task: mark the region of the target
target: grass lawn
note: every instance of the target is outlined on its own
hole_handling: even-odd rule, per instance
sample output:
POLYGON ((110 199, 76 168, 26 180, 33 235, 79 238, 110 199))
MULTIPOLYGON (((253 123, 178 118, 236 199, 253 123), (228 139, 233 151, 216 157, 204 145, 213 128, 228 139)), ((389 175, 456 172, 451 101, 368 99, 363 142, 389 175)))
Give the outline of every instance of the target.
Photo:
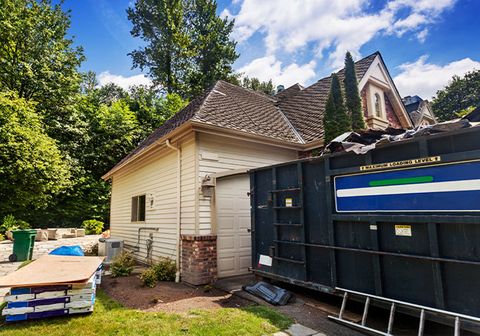
POLYGON ((189 314, 151 313, 137 311, 125 308, 111 299, 102 291, 98 289, 96 303, 94 312, 90 315, 58 318, 53 319, 30 321, 13 324, 3 324, 0 328, 0 335, 5 336, 61 336, 70 335, 74 336, 133 335, 200 335, 204 336, 233 335, 267 335, 286 328, 292 323, 290 319, 267 307, 257 306, 242 308, 223 308, 215 310, 192 310, 189 314))

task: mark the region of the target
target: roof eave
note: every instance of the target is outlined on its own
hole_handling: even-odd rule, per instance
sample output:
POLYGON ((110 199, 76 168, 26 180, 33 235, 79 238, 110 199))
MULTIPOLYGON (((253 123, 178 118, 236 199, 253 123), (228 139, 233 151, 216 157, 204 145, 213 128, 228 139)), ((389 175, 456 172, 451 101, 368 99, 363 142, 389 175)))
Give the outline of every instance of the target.
POLYGON ((237 139, 240 137, 244 140, 258 143, 262 143, 267 145, 271 145, 284 148, 298 150, 303 150, 304 145, 302 144, 265 136, 247 132, 205 123, 193 120, 191 120, 192 127, 195 131, 217 135, 225 136, 237 139))
POLYGON ((124 162, 119 165, 114 166, 114 167, 101 177, 105 181, 110 179, 114 173, 128 165, 143 156, 150 151, 160 144, 164 143, 167 139, 171 139, 175 137, 179 138, 188 132, 192 130, 191 120, 189 120, 175 129, 152 143, 138 152, 130 158, 124 162))

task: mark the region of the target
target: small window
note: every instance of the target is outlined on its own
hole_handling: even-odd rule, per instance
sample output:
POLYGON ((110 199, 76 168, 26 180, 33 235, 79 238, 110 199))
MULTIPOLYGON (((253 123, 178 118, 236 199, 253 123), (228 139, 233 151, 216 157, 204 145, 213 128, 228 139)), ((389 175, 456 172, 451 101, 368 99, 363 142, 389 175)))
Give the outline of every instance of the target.
POLYGON ((139 195, 141 196, 136 196, 132 197, 131 217, 131 221, 134 222, 141 222, 145 221, 146 197, 145 195, 139 195))
POLYGON ((381 117, 382 116, 381 109, 381 99, 379 94, 377 93, 375 93, 374 98, 374 102, 375 114, 377 117, 381 117))

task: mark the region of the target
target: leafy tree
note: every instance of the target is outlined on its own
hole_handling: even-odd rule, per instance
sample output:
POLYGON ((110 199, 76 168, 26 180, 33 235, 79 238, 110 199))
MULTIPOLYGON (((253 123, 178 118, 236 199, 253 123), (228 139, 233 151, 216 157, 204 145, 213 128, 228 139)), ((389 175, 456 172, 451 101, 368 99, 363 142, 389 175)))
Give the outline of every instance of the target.
POLYGON ((62 2, 52 5, 50 0, 3 0, 0 7, 0 90, 10 90, 17 93, 18 97, 38 102, 37 110, 43 112, 50 136, 62 131, 61 126, 69 117, 64 107, 72 103, 72 99, 78 91, 80 80, 80 76, 77 69, 84 59, 82 47, 73 47, 73 40, 65 38, 70 25, 70 14, 61 9, 62 2))
POLYGON ((118 100, 126 98, 129 94, 124 89, 116 84, 112 83, 108 83, 95 91, 95 96, 101 104, 105 104, 109 105, 118 100))
POLYGON ((155 129, 159 127, 167 120, 181 109, 186 106, 188 102, 184 100, 177 94, 173 93, 164 95, 154 88, 143 86, 135 86, 130 89, 129 96, 125 99, 128 103, 130 110, 136 114, 139 126, 139 141, 151 134, 155 129))
POLYGON ((183 98, 191 99, 213 84, 218 79, 228 80, 235 76, 231 65, 239 57, 235 50, 236 43, 230 37, 234 23, 226 18, 222 20, 216 13, 217 5, 215 0, 136 0, 134 7, 127 10, 128 18, 132 21, 133 27, 131 32, 134 37, 139 37, 146 42, 146 46, 130 52, 133 60, 133 66, 148 71, 153 80, 155 85, 159 85, 169 93, 177 93, 183 98))
POLYGON ((350 119, 347 113, 341 88, 339 79, 337 74, 332 74, 331 79, 331 85, 329 94, 326 105, 323 123, 324 125, 324 138, 325 144, 329 143, 332 140, 339 135, 340 135, 351 130, 351 124, 350 119))
POLYGON ((246 75, 239 84, 243 87, 256 91, 262 92, 268 95, 273 95, 275 92, 273 84, 271 79, 267 82, 268 81, 261 82, 258 78, 252 77, 254 78, 250 78, 246 75))
POLYGON ((344 79, 345 97, 345 103, 347 111, 351 118, 351 126, 354 131, 361 130, 365 129, 366 127, 363 116, 362 106, 361 99, 359 93, 358 85, 354 62, 351 54, 347 51, 345 58, 345 75, 344 79))
POLYGON ((185 9, 183 0, 136 0, 134 6, 127 9, 127 14, 133 25, 131 33, 134 37, 139 37, 145 41, 145 46, 133 51, 129 54, 133 60, 133 66, 147 71, 157 85, 161 85, 169 93, 178 93, 184 96, 186 92, 185 88, 187 77, 192 71, 190 60, 192 55, 190 38, 187 33, 185 9))
POLYGON ((114 101, 110 104, 100 103, 98 97, 98 88, 89 94, 79 97, 75 108, 77 113, 81 116, 86 125, 82 138, 78 141, 79 145, 73 154, 72 160, 75 164, 72 168, 72 186, 61 195, 56 197, 56 202, 29 221, 41 225, 70 226, 79 226, 83 220, 92 218, 108 222, 110 187, 109 183, 101 180, 101 176, 111 168, 136 146, 140 133, 135 113, 130 110, 126 101, 122 99, 114 101))
POLYGON ((98 85, 99 83, 97 79, 96 74, 94 71, 88 71, 85 73, 81 74, 82 80, 80 85, 81 91, 84 94, 88 94, 94 91, 98 85))
POLYGON ((229 80, 232 76, 233 72, 232 65, 240 55, 235 51, 236 43, 230 37, 234 27, 234 21, 227 18, 220 18, 217 14, 217 4, 215 0, 195 0, 187 2, 188 28, 188 32, 192 45, 194 69, 190 75, 188 82, 190 90, 189 97, 191 98, 200 94, 207 88, 214 84, 217 79, 229 80))
POLYGON ((432 102, 432 107, 435 115, 439 121, 444 121, 456 118, 464 111, 472 108, 480 106, 480 69, 466 73, 463 77, 454 76, 449 84, 443 89, 438 91, 432 102))
POLYGON ((0 200, 0 217, 9 214, 26 219, 26 215, 36 210, 46 208, 52 201, 55 196, 65 191, 69 184, 69 166, 63 158, 54 140, 47 135, 39 117, 35 112, 35 104, 19 97, 14 93, 0 93, 0 200))

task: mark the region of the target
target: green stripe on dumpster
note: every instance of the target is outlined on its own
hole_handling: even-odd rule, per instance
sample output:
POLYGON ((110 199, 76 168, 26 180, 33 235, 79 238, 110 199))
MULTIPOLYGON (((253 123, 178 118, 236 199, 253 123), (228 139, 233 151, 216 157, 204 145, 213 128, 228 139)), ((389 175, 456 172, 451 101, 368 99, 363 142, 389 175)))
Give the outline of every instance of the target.
POLYGON ((430 176, 420 176, 418 177, 403 178, 391 179, 378 180, 370 181, 368 185, 372 187, 381 186, 397 185, 412 184, 421 183, 432 182, 434 177, 430 176))

